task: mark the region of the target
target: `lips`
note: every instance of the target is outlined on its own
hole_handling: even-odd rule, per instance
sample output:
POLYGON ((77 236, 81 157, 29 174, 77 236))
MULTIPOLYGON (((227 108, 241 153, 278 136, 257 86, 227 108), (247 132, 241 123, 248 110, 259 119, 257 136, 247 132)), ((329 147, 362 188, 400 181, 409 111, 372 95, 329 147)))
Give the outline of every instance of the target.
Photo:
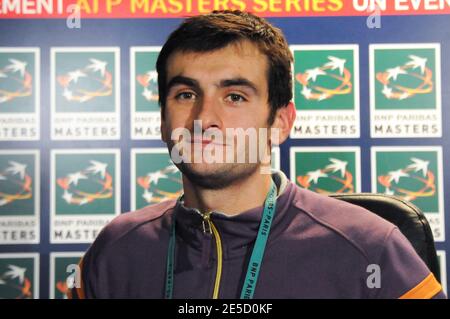
POLYGON ((213 141, 215 140, 209 139, 195 138, 189 141, 191 142, 189 143, 194 144, 202 144, 204 146, 210 144, 212 144, 222 146, 226 146, 227 144, 220 143, 218 142, 213 141))
POLYGON ((206 145, 210 143, 213 143, 213 140, 201 139, 193 139, 192 141, 191 139, 191 144, 195 144, 197 143, 206 145))
POLYGON ((205 146, 210 144, 212 145, 223 146, 227 146, 226 144, 218 143, 215 142, 211 140, 204 140, 200 141, 191 141, 191 144, 194 145, 200 145, 205 146))

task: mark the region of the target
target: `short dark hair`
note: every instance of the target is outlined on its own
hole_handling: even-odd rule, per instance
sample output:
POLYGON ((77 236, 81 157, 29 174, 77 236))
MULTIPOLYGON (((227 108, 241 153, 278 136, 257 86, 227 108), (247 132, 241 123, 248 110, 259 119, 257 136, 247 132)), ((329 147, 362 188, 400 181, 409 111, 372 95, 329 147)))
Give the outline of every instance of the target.
POLYGON ((268 99, 271 109, 268 123, 272 124, 275 117, 276 110, 287 105, 292 98, 292 82, 291 65, 293 58, 286 40, 281 30, 271 25, 264 19, 249 13, 236 10, 223 10, 188 18, 174 31, 170 35, 160 52, 156 64, 158 76, 159 98, 163 120, 167 94, 166 82, 167 78, 167 62, 170 56, 176 52, 209 52, 223 48, 230 44, 245 40, 248 40, 255 44, 266 57, 269 65, 267 72, 268 86, 268 99))

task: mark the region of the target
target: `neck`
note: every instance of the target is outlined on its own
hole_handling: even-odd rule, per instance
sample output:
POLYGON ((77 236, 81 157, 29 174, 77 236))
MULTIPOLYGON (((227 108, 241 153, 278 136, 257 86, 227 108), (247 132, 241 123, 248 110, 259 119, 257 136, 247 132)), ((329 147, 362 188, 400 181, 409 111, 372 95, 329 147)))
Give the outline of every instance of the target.
POLYGON ((192 183, 183 175, 184 201, 184 206, 198 209, 203 213, 217 211, 225 214, 231 216, 237 215, 247 210, 263 205, 270 188, 271 182, 271 174, 262 174, 257 169, 255 173, 244 180, 240 181, 221 189, 204 189, 192 183))

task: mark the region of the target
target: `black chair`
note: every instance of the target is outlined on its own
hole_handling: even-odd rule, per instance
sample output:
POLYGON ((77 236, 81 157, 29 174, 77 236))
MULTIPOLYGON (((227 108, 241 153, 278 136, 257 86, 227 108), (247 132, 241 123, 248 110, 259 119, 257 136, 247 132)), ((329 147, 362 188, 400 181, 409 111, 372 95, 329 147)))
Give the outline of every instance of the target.
POLYGON ((396 225, 403 234, 411 243, 418 254, 426 264, 440 283, 440 276, 439 265, 432 232, 428 222, 420 209, 411 203, 394 196, 382 194, 366 193, 354 193, 352 194, 331 194, 330 196, 365 208, 383 218, 396 225))

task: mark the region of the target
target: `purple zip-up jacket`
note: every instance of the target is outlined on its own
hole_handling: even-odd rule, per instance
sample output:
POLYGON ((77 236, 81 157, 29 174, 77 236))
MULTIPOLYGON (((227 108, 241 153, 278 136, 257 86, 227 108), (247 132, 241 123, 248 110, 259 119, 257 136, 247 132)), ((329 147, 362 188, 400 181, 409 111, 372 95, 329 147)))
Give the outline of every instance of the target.
MULTIPOLYGON (((300 188, 288 180, 282 172, 276 171, 272 176, 278 188, 276 211, 266 248, 255 292, 253 298, 446 298, 441 287, 409 242, 394 225, 363 208, 300 188), (375 280, 377 265, 380 273, 379 281, 375 280)), ((239 298, 262 214, 263 206, 248 210, 238 215, 230 217, 215 211, 210 216, 221 240, 222 254, 222 269, 220 278, 216 279, 218 254, 215 235, 204 231, 202 216, 198 210, 184 207, 182 200, 170 200, 132 212, 120 215, 105 227, 82 259, 82 288, 72 290, 72 298, 164 298, 169 236, 174 214, 176 214, 176 243, 173 298, 211 298, 216 284, 219 298, 239 298)))

